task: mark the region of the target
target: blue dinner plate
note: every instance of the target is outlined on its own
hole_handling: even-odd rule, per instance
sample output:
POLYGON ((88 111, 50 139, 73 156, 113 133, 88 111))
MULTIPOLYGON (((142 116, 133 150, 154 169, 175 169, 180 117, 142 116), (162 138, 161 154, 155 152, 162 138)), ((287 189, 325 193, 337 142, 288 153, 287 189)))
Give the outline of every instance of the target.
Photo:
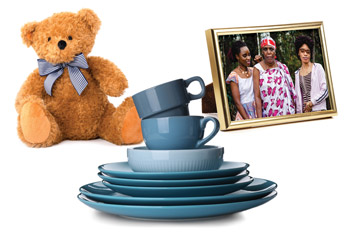
POLYGON ((117 215, 137 218, 150 219, 186 219, 208 217, 218 216, 222 215, 235 213, 259 206, 273 199, 278 194, 274 191, 266 196, 262 198, 253 200, 236 202, 217 204, 191 205, 163 206, 153 206, 131 205, 109 204, 94 201, 81 194, 78 195, 78 199, 82 202, 90 207, 103 212, 117 215))
POLYGON ((80 188, 80 192, 89 198, 93 200, 98 201, 104 203, 115 204, 138 205, 169 205, 186 205, 209 204, 213 204, 233 202, 252 200, 257 199, 263 197, 267 195, 277 188, 277 184, 271 181, 263 179, 258 178, 254 178, 254 181, 243 189, 223 195, 214 196, 194 197, 168 197, 164 198, 150 197, 134 197, 116 192, 108 188, 100 181, 85 185, 80 188), (252 188, 255 190, 246 190, 252 188))
POLYGON ((112 163, 100 165, 98 168, 101 172, 113 177, 135 179, 144 179, 163 180, 176 179, 174 180, 187 179, 196 179, 211 178, 232 176, 236 175, 248 168, 249 164, 241 162, 223 162, 219 169, 215 170, 196 171, 182 172, 134 172, 129 166, 127 162, 115 162, 117 163, 112 163))
POLYGON ((105 181, 102 181, 103 184, 109 188, 117 192, 128 195, 138 197, 183 197, 206 196, 223 195, 231 192, 239 190, 245 187, 253 181, 253 177, 248 176, 235 183, 231 184, 216 185, 198 186, 174 187, 147 187, 131 186, 117 185, 111 184, 105 181))
POLYGON ((249 174, 249 170, 244 170, 244 171, 234 176, 222 177, 203 179, 194 179, 172 180, 156 180, 138 179, 134 179, 120 178, 109 176, 101 172, 98 173, 98 176, 102 179, 112 184, 121 185, 133 186, 154 187, 173 187, 196 186, 211 185, 224 184, 235 183, 249 174))

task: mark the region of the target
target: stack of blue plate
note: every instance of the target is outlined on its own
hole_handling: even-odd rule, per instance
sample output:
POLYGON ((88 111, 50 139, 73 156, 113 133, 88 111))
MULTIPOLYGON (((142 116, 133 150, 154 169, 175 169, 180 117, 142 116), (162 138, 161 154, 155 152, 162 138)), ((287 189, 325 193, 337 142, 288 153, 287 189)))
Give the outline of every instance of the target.
POLYGON ((102 181, 91 183, 81 187, 78 199, 85 204, 97 210, 108 213, 129 217, 149 219, 184 219, 210 217, 234 213, 246 210, 263 204, 269 201, 275 197, 277 184, 271 181, 263 179, 250 177, 247 169, 249 164, 240 162, 223 162, 218 169, 211 170, 189 171, 165 172, 139 172, 135 171, 130 167, 128 162, 119 162, 100 165, 98 174, 102 181))

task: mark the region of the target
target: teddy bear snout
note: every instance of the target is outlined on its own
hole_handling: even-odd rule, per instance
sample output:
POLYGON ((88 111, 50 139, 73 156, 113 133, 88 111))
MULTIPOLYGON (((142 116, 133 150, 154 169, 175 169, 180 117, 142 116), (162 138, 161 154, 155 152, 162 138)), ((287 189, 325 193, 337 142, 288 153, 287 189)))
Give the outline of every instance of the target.
POLYGON ((60 50, 66 49, 65 48, 67 44, 64 40, 60 40, 58 43, 58 46, 60 50))

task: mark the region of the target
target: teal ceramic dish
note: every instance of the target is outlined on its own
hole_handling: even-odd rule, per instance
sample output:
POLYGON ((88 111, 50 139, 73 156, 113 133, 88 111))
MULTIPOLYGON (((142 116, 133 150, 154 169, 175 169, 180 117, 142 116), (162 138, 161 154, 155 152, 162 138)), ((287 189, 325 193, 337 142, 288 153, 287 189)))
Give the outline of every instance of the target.
POLYGON ((113 177, 121 178, 138 179, 166 180, 196 179, 211 178, 223 177, 232 176, 236 175, 245 170, 249 167, 249 164, 241 162, 225 162, 216 170, 195 171, 181 172, 134 172, 130 167, 127 162, 119 162, 100 165, 98 168, 101 172, 113 177))
MULTIPOLYGON (((146 147, 127 148, 128 163, 131 169, 136 172, 183 172, 192 171, 213 170, 217 169, 222 165, 223 161, 224 148, 216 146, 204 146, 203 148, 197 149, 168 150, 151 150, 146 147)), ((152 118, 147 120, 153 120, 152 118)))
POLYGON ((102 179, 112 184, 121 185, 133 186, 154 187, 175 187, 196 186, 211 185, 235 183, 244 177, 249 175, 249 170, 244 170, 244 171, 234 176, 223 177, 203 179, 173 180, 158 180, 136 179, 132 179, 112 177, 105 174, 101 172, 98 173, 98 176, 102 179))
POLYGON ((80 188, 80 192, 89 198, 93 200, 98 201, 102 203, 114 204, 135 205, 152 205, 157 206, 161 205, 165 206, 176 205, 188 205, 209 204, 213 204, 233 202, 252 200, 256 199, 261 198, 269 194, 277 188, 277 184, 271 181, 258 178, 254 178, 253 182, 241 190, 240 190, 223 195, 213 196, 191 197, 135 197, 127 195, 122 194, 114 191, 106 187, 101 181, 92 183, 85 185, 80 188), (251 191, 246 190, 251 186, 253 186, 255 190, 251 191))
POLYGON ((239 190, 245 187, 250 184, 253 180, 253 178, 248 176, 235 183, 231 184, 217 185, 199 186, 175 187, 143 187, 129 186, 117 185, 111 184, 105 181, 101 181, 105 186, 117 192, 128 195, 138 197, 187 197, 204 196, 223 195, 235 191, 239 190))
POLYGON ((235 213, 250 209, 261 205, 273 199, 278 194, 274 191, 268 195, 264 197, 259 199, 246 201, 216 204, 192 205, 164 206, 153 206, 131 205, 109 204, 94 201, 81 194, 78 195, 78 199, 83 203, 92 208, 106 213, 129 217, 147 219, 155 219, 160 220, 165 219, 169 220, 199 218, 211 217, 235 213))

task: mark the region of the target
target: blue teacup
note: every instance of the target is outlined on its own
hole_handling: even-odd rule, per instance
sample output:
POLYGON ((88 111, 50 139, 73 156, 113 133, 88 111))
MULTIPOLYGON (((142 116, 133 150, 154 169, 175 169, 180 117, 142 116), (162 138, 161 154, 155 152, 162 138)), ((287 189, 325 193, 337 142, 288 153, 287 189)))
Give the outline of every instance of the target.
POLYGON ((142 119, 151 118, 167 117, 172 116, 185 116, 189 115, 188 104, 191 100, 201 99, 205 94, 205 85, 203 80, 200 77, 196 76, 186 80, 180 79, 172 81, 147 89, 136 94, 132 96, 135 105, 140 118, 142 119), (194 81, 199 81, 201 88, 201 93, 194 95, 187 91, 187 87, 194 81))
POLYGON ((217 134, 219 130, 219 123, 217 119, 212 117, 192 116, 173 116, 175 117, 152 118, 142 120, 141 124, 143 136, 147 147, 152 150, 166 150, 189 149, 201 148, 217 134), (206 125, 211 120, 214 124, 213 130, 207 137, 203 138, 206 125))

